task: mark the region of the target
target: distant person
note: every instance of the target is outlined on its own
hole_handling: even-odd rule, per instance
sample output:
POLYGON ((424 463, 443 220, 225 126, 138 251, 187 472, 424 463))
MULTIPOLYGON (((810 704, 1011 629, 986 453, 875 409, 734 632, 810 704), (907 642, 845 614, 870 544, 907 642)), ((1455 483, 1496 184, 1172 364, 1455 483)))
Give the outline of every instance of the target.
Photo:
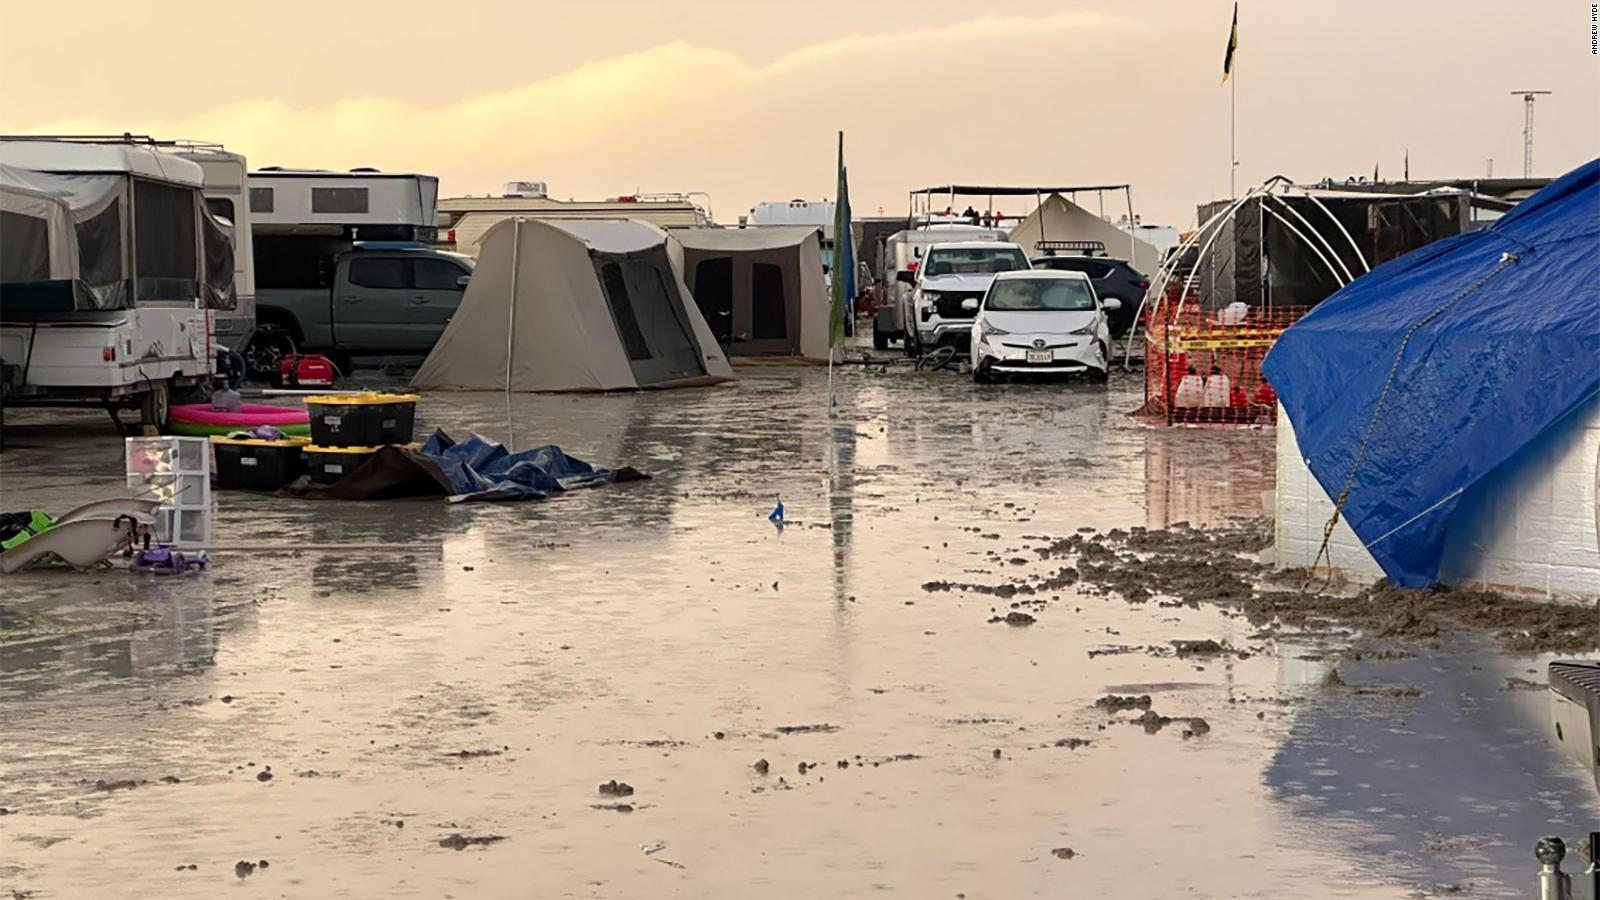
POLYGON ((994 217, 994 226, 998 228, 1002 226, 1005 217, 1002 212, 996 211, 994 217))
POLYGON ((986 228, 991 226, 993 222, 993 214, 989 211, 985 211, 981 216, 981 225, 986 228))
POLYGON ((970 205, 962 212, 962 217, 973 224, 977 224, 979 220, 979 215, 975 209, 970 205))

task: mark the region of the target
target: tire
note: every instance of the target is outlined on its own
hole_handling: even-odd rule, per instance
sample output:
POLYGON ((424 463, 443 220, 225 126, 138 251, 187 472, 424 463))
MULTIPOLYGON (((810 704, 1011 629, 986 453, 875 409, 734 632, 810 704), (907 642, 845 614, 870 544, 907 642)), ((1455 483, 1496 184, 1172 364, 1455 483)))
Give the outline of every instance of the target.
POLYGON ((1099 370, 1089 369, 1088 378, 1091 383, 1100 384, 1106 384, 1109 380, 1109 371, 1111 363, 1109 354, 1106 345, 1103 343, 1099 345, 1103 362, 1105 367, 1099 370))
POLYGON ((873 329, 873 346, 876 351, 886 351, 889 347, 889 336, 881 330, 875 321, 873 329))
POLYGON ((971 368, 971 377, 974 384, 987 384, 990 380, 987 370, 981 363, 971 368))
POLYGON ((265 324, 257 327, 243 353, 249 377, 256 381, 273 381, 279 377, 282 358, 296 352, 295 342, 291 334, 279 325, 265 324))
POLYGON ((163 431, 168 425, 170 409, 170 385, 165 381, 152 383, 139 397, 140 425, 151 426, 163 431))

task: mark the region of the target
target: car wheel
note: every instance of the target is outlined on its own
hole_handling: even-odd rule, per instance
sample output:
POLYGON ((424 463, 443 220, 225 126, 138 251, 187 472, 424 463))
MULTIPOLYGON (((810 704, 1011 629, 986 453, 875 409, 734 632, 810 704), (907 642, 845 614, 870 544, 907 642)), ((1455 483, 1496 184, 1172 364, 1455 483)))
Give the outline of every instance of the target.
POLYGON ((250 379, 258 381, 271 381, 280 377, 281 363, 286 356, 295 354, 296 348, 293 338, 286 330, 274 325, 262 325, 257 328, 243 354, 250 379))
POLYGON ((170 389, 167 382, 159 381, 149 385, 146 391, 139 396, 140 424, 147 426, 152 426, 158 429, 165 429, 168 423, 170 407, 170 389))
POLYGON ((1099 343, 1098 346, 1102 363, 1102 367, 1098 369, 1091 368, 1089 371, 1089 380, 1094 383, 1103 384, 1109 382, 1109 374, 1110 360, 1105 343, 1099 343))
POLYGON ((873 346, 875 350, 884 351, 888 349, 889 345, 889 339, 887 334, 874 322, 873 333, 873 346))

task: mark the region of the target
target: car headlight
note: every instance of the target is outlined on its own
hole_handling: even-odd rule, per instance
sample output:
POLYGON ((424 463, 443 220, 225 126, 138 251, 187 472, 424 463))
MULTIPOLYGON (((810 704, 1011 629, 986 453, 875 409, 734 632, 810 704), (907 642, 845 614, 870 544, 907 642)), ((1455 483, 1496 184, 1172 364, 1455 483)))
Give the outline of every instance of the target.
POLYGON ((1010 334, 1010 332, 991 324, 988 320, 984 320, 980 326, 980 338, 987 338, 991 336, 1010 334))
POLYGON ((1098 322, 1091 322, 1090 324, 1070 332, 1071 335, 1086 335, 1093 334, 1097 330, 1098 322))

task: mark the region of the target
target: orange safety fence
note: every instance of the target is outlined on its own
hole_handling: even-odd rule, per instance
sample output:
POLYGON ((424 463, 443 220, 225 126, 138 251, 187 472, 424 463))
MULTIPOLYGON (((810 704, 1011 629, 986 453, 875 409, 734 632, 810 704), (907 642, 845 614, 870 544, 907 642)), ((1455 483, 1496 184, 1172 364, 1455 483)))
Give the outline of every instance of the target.
POLYGON ((1274 425, 1278 398, 1261 374, 1261 363, 1279 335, 1308 311, 1307 307, 1254 308, 1239 304, 1223 309, 1204 308, 1193 286, 1181 307, 1177 301, 1181 285, 1171 285, 1165 302, 1146 316, 1145 404, 1132 415, 1152 424, 1228 427, 1274 425))

